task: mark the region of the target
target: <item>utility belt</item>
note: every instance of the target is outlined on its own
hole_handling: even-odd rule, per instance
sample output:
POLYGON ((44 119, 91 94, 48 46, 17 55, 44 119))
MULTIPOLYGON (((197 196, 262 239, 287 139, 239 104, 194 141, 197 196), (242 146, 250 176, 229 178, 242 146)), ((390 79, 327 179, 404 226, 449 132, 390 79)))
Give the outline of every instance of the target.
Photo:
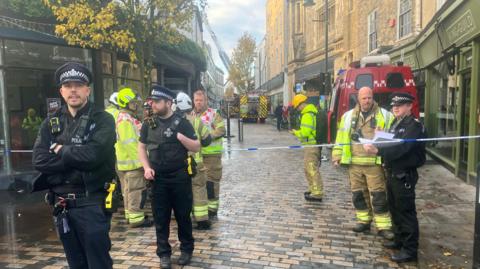
POLYGON ((62 208, 68 209, 88 206, 95 205, 103 205, 105 198, 105 194, 98 194, 86 196, 86 193, 67 193, 61 194, 50 191, 46 193, 45 199, 46 203, 54 207, 54 216, 56 216, 55 211, 60 211, 64 209, 62 208))
POLYGON ((410 189, 413 185, 415 185, 418 179, 418 173, 416 169, 412 169, 400 171, 394 171, 390 168, 386 168, 385 171, 388 179, 395 180, 399 180, 403 182, 405 186, 406 189, 410 189))
POLYGON ((119 191, 117 187, 117 181, 112 179, 112 182, 108 182, 104 185, 105 192, 100 192, 93 194, 88 195, 84 192, 60 193, 51 190, 46 193, 45 200, 46 203, 54 207, 53 215, 56 216, 61 212, 72 208, 76 208, 95 205, 101 205, 106 212, 113 213, 117 210, 119 202, 119 191))

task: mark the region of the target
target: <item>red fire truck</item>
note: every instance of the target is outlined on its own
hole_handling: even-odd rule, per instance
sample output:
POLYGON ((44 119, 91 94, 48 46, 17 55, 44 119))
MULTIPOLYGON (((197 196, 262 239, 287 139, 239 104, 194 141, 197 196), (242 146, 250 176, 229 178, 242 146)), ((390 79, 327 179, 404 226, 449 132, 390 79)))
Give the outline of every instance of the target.
POLYGON ((367 86, 373 89, 375 101, 382 107, 389 110, 390 108, 389 96, 394 92, 405 92, 410 94, 416 98, 413 104, 413 113, 418 119, 419 113, 419 107, 417 93, 412 72, 410 66, 404 66, 402 62, 392 65, 388 55, 380 55, 376 56, 367 56, 358 61, 351 64, 349 69, 338 76, 333 86, 328 111, 329 141, 334 143, 336 134, 337 126, 340 121, 342 115, 356 105, 356 96, 360 88, 367 86))

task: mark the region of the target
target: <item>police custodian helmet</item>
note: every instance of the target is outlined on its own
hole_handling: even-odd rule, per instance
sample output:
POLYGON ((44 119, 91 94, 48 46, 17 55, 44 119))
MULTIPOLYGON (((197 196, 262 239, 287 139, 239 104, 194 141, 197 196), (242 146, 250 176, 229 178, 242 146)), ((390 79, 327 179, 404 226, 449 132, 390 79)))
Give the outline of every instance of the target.
POLYGON ((58 68, 55 73, 55 80, 58 86, 60 86, 65 83, 70 82, 77 82, 84 83, 88 85, 92 82, 92 75, 89 69, 84 65, 79 63, 73 62, 68 62, 58 68))
POLYGON ((413 102, 415 98, 411 95, 409 93, 401 92, 395 92, 390 96, 391 100, 391 106, 396 106, 401 105, 407 103, 413 103, 413 102))

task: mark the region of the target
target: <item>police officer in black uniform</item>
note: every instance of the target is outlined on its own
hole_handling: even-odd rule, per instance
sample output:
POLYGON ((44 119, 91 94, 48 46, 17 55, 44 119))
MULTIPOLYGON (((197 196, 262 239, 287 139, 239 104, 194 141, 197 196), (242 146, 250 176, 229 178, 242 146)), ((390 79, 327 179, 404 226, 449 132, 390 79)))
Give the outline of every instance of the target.
POLYGON ((105 204, 107 193, 106 186, 115 176, 115 127, 113 117, 106 112, 94 108, 93 104, 88 101, 90 90, 89 85, 92 79, 91 73, 84 65, 71 62, 63 65, 56 70, 55 77, 66 105, 43 121, 33 149, 33 166, 42 173, 35 179, 33 191, 49 190, 46 197, 48 202, 54 206, 53 214, 58 234, 63 245, 67 260, 70 268, 80 268, 99 269, 112 268, 112 260, 109 253, 111 244, 109 236, 111 213, 105 211, 105 204))
POLYGON ((367 152, 376 153, 382 157, 387 176, 387 192, 389 209, 392 215, 393 229, 395 236, 394 241, 384 242, 384 247, 391 249, 398 249, 399 251, 391 256, 391 260, 399 263, 402 262, 417 261, 417 257, 419 234, 419 228, 415 203, 415 188, 418 178, 417 168, 423 165, 426 159, 425 146, 424 142, 407 141, 410 139, 426 138, 426 132, 424 126, 411 113, 412 105, 414 97, 407 93, 394 93, 391 97, 392 111, 395 117, 395 119, 389 131, 395 134, 394 138, 408 140, 398 144, 392 145, 388 145, 378 148, 372 145, 363 145, 367 152))
POLYGON ((171 212, 173 208, 178 227, 178 238, 181 243, 180 248, 181 254, 177 264, 185 265, 190 262, 194 247, 191 216, 193 200, 191 174, 189 174, 188 151, 196 152, 200 151, 200 143, 197 138, 194 129, 187 119, 181 117, 172 111, 172 105, 175 95, 170 89, 155 84, 148 99, 151 105, 154 116, 142 125, 139 147, 139 156, 145 171, 145 179, 153 181, 152 197, 152 209, 155 223, 157 239, 157 254, 161 260, 161 268, 171 268, 170 258, 172 251, 168 241, 170 229, 171 212))

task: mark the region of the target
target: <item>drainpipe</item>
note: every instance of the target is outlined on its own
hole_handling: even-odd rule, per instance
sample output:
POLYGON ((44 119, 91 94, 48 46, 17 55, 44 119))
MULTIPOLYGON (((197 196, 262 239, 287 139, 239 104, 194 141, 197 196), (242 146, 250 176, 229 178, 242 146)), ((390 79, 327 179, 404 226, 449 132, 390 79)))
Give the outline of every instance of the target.
POLYGON ((4 143, 4 158, 3 163, 4 171, 7 175, 11 175, 12 170, 11 157, 11 148, 10 133, 9 116, 9 112, 7 106, 7 94, 5 86, 5 79, 4 70, 0 68, 0 89, 1 105, 0 103, 2 114, 3 129, 4 143))

